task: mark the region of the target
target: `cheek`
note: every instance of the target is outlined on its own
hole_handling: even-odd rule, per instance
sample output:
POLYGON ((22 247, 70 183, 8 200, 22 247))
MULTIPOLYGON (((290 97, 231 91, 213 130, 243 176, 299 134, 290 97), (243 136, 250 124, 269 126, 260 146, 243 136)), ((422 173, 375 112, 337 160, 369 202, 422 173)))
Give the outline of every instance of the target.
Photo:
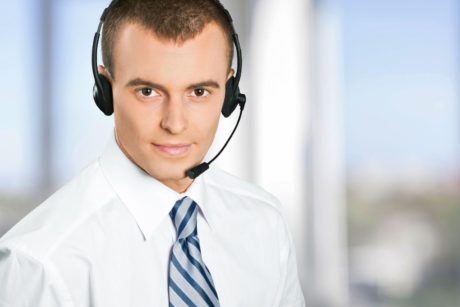
POLYGON ((130 139, 127 141, 132 142, 138 140, 143 139, 143 131, 147 132, 149 128, 147 124, 148 124, 148 117, 143 107, 136 101, 131 99, 125 95, 117 95, 118 99, 114 102, 115 118, 115 122, 118 130, 124 137, 130 139))
POLYGON ((135 130, 135 125, 137 116, 134 108, 128 108, 128 104, 123 100, 123 97, 118 96, 119 98, 114 103, 114 108, 115 120, 118 128, 126 132, 130 131, 135 130))
POLYGON ((214 108, 212 112, 207 112, 207 114, 195 119, 194 125, 197 129, 198 135, 208 147, 212 142, 216 132, 220 118, 220 107, 218 110, 214 110, 214 108))
POLYGON ((219 103, 214 104, 212 108, 208 110, 208 113, 206 118, 208 118, 208 120, 202 125, 206 125, 206 134, 211 138, 211 142, 217 130, 220 119, 224 96, 222 96, 219 103))

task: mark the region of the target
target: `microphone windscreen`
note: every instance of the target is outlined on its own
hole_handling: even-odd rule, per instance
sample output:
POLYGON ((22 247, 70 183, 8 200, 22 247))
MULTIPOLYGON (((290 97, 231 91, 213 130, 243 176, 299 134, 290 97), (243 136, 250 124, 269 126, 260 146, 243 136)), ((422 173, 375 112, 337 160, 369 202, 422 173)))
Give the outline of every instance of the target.
POLYGON ((209 164, 205 162, 204 162, 200 164, 199 165, 192 168, 186 172, 187 177, 191 178, 189 179, 194 179, 196 178, 208 169, 209 169, 209 164))

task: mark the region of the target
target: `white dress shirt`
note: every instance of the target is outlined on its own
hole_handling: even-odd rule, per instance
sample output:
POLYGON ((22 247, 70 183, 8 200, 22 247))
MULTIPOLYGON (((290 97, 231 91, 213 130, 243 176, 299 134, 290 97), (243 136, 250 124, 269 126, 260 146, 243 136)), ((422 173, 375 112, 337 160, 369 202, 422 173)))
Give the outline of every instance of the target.
POLYGON ((126 157, 112 136, 104 153, 78 175, 30 213, 0 239, 0 306, 61 307, 125 307, 168 306, 168 267, 171 248, 176 238, 176 231, 168 214, 176 201, 186 195, 197 202, 199 209, 197 224, 203 260, 210 270, 222 307, 246 306, 250 307, 283 306, 296 307, 305 305, 298 278, 293 242, 277 199, 259 187, 241 180, 213 167, 195 180, 185 193, 179 194, 151 177, 126 157))

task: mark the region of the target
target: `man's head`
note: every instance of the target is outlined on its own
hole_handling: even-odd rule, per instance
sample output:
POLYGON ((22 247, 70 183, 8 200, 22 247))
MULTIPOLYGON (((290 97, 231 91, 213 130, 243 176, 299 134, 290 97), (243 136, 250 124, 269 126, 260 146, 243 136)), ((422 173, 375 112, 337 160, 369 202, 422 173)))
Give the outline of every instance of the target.
POLYGON ((135 163, 153 177, 178 192, 183 192, 192 182, 185 175, 185 171, 201 162, 213 141, 218 124, 225 94, 225 83, 233 72, 230 68, 232 50, 230 37, 220 22, 210 15, 211 8, 223 15, 213 0, 122 0, 107 16, 102 37, 104 62, 107 68, 99 67, 99 71, 107 77, 112 84, 117 141, 124 153, 135 163))

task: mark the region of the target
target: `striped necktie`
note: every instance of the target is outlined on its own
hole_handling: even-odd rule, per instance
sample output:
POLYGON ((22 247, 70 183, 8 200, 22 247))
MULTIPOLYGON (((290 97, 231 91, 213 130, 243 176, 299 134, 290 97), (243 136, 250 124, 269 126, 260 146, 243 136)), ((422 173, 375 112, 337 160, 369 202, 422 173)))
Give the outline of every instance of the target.
POLYGON ((220 306, 217 293, 215 289, 211 274, 202 259, 200 245, 197 232, 197 217, 198 205, 190 198, 186 196, 176 202, 170 213, 170 216, 176 229, 177 237, 176 241, 173 246, 169 266, 169 276, 168 280, 169 288, 169 306, 179 307, 184 306, 195 306, 199 307, 204 306, 220 306))

